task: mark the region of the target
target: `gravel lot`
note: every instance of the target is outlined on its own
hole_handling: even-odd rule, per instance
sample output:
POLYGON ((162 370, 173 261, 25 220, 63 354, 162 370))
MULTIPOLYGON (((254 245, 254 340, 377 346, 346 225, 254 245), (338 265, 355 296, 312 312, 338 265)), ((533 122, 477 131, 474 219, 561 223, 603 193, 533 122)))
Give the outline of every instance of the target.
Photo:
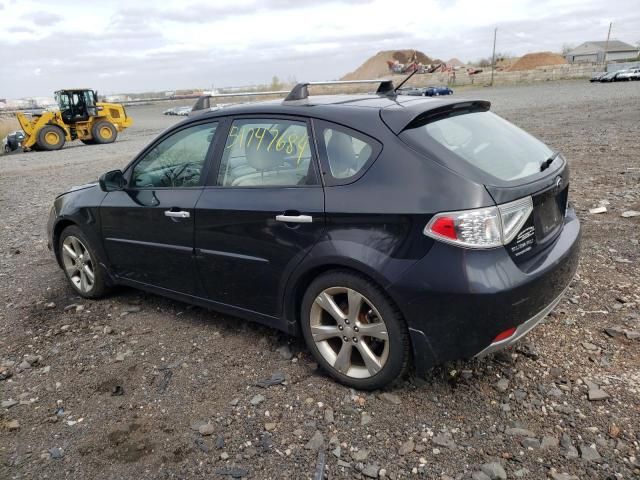
POLYGON ((327 478, 408 478, 505 479, 638 478, 640 471, 640 217, 622 217, 623 212, 640 210, 640 82, 592 85, 582 81, 464 91, 460 96, 488 98, 496 111, 565 153, 572 167, 571 199, 583 223, 583 255, 578 274, 566 296, 549 318, 514 349, 483 360, 444 366, 425 379, 409 378, 390 392, 360 393, 338 385, 318 371, 302 343, 273 330, 133 290, 123 289, 104 301, 85 301, 74 295, 45 245, 44 227, 53 196, 69 186, 93 180, 104 171, 124 166, 149 140, 179 119, 160 115, 165 105, 128 108, 136 123, 111 146, 84 146, 77 141, 60 151, 0 156, 0 209, 3 215, 0 237, 0 478, 279 478, 322 478, 322 465, 327 478), (261 389, 254 384, 277 373, 285 374, 285 383, 261 389), (593 215, 588 209, 605 205, 607 212, 593 215))

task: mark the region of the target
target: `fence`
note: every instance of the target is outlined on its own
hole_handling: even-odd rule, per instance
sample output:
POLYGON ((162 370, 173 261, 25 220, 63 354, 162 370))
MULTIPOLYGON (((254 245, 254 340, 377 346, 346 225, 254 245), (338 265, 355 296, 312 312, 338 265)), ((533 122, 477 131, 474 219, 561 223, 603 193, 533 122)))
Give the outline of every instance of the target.
MULTIPOLYGON (((602 70, 602 67, 595 64, 563 64, 559 65, 542 66, 532 70, 520 71, 494 71, 494 85, 505 85, 523 83, 531 83, 547 81, 588 78, 594 73, 602 70)), ((455 72, 455 78, 452 73, 439 73, 415 75, 408 83, 412 86, 425 86, 448 85, 452 86, 471 85, 488 85, 491 81, 491 70, 486 68, 483 72, 473 75, 469 75, 463 70, 455 72)), ((397 85, 397 79, 404 78, 400 76, 393 76, 397 85)))

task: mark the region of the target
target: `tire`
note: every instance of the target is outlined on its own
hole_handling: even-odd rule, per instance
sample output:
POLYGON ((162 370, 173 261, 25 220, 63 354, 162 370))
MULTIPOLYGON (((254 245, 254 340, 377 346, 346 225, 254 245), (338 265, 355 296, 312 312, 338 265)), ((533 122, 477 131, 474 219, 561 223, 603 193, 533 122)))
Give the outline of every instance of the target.
POLYGON ((342 384, 361 390, 374 390, 388 386, 401 378, 407 372, 410 356, 410 342, 407 326, 400 312, 383 290, 365 277, 356 273, 340 270, 322 274, 311 283, 304 295, 301 308, 301 328, 306 344, 321 367, 342 384), (331 303, 327 303, 328 296, 339 310, 330 315, 331 303), (359 306, 355 313, 349 315, 350 304, 359 306), (376 337, 364 335, 365 328, 376 337), (341 361, 348 356, 348 361, 341 361), (363 351, 370 354, 363 355, 363 351))
POLYGON ((57 248, 63 266, 63 270, 71 286, 80 296, 90 299, 95 299, 103 297, 108 293, 109 289, 106 285, 106 273, 95 250, 79 227, 72 225, 63 230, 59 239, 57 248), (91 279, 90 271, 94 278, 91 279))
POLYGON ((93 141, 98 144, 105 144, 112 143, 116 140, 117 136, 117 130, 113 124, 107 121, 103 120, 97 122, 93 125, 92 130, 93 141))
POLYGON ((10 146, 9 145, 5 145, 4 148, 4 152, 8 154, 8 153, 12 153, 10 152, 12 151, 10 146))
POLYGON ((65 137, 65 133, 62 128, 54 125, 45 125, 38 133, 36 142, 40 151, 41 150, 52 151, 61 149, 64 145, 66 140, 65 137))

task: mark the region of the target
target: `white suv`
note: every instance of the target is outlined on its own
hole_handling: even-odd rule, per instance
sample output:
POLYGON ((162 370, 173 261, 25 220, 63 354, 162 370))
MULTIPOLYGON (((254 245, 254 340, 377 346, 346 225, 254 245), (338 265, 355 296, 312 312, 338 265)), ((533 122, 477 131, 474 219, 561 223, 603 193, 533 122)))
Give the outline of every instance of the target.
POLYGON ((621 81, 619 80, 625 81, 636 80, 640 80, 640 67, 636 67, 638 68, 632 68, 625 72, 618 75, 616 79, 616 80, 621 81))

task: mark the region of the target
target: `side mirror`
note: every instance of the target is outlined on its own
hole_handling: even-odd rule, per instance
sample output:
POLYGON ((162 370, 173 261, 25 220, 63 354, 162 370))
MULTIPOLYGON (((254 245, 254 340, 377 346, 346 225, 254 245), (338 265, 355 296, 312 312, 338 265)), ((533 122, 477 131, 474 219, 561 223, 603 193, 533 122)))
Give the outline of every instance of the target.
POLYGON ((99 183, 101 190, 106 192, 123 190, 127 183, 121 170, 114 170, 105 173, 99 177, 99 183))

